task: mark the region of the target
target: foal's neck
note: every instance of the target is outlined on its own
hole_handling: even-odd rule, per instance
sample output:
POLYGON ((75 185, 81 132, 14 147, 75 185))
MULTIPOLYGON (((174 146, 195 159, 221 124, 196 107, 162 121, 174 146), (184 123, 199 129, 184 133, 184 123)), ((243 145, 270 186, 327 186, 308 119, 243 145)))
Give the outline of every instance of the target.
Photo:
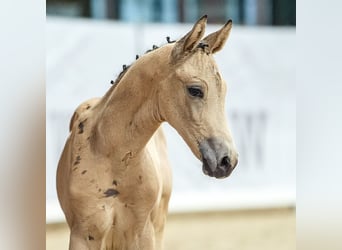
POLYGON ((102 154, 118 157, 122 160, 128 156, 133 157, 140 153, 162 122, 158 108, 158 88, 159 82, 165 79, 168 69, 168 57, 167 48, 160 48, 159 51, 154 51, 142 57, 131 66, 122 78, 116 87, 106 94, 101 101, 98 108, 99 112, 94 128, 94 145, 93 149, 102 154))

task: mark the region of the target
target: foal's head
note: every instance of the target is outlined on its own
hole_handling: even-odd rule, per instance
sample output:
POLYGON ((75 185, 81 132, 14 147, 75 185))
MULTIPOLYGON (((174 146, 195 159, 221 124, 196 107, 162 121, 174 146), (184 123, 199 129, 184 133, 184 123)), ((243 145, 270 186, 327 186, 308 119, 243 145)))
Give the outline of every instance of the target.
POLYGON ((235 148, 232 137, 227 124, 225 113, 225 98, 227 90, 227 86, 220 73, 213 57, 213 54, 222 49, 229 35, 233 23, 229 21, 219 30, 209 35, 203 39, 207 17, 205 15, 197 22, 189 33, 175 43, 170 54, 169 62, 171 70, 169 76, 162 82, 159 102, 161 114, 165 120, 171 124, 181 135, 193 152, 203 163, 203 172, 211 177, 222 178, 228 177, 237 164, 238 160, 238 155, 235 148))

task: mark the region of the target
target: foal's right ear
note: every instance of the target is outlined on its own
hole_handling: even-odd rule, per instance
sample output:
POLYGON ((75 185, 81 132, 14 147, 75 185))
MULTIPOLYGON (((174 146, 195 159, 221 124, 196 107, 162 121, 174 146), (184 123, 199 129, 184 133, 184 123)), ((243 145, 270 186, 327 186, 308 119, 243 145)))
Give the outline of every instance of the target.
POLYGON ((232 27, 232 20, 228 20, 228 22, 219 30, 205 37, 203 40, 208 44, 210 52, 213 53, 213 54, 222 49, 228 38, 232 27))
POLYGON ((183 37, 175 43, 171 56, 174 62, 180 59, 185 56, 188 52, 190 52, 197 46, 204 34, 207 20, 207 15, 204 15, 197 21, 190 32, 189 32, 183 37))

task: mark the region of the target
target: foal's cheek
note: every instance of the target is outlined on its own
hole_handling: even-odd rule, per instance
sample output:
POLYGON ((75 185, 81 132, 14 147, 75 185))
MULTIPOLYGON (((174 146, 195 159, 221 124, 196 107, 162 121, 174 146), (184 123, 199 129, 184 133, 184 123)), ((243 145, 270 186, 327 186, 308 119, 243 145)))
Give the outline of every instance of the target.
POLYGON ((191 103, 190 106, 190 113, 191 121, 192 119, 195 124, 201 124, 203 119, 204 113, 204 108, 202 103, 191 103))

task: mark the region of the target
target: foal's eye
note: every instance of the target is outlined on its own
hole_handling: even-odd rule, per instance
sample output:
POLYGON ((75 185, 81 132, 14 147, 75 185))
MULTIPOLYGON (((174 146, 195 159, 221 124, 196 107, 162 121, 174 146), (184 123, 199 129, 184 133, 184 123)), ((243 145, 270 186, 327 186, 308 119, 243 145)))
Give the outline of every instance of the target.
POLYGON ((196 86, 192 86, 194 87, 189 87, 187 88, 188 92, 191 96, 196 97, 203 98, 204 95, 200 87, 196 86))

